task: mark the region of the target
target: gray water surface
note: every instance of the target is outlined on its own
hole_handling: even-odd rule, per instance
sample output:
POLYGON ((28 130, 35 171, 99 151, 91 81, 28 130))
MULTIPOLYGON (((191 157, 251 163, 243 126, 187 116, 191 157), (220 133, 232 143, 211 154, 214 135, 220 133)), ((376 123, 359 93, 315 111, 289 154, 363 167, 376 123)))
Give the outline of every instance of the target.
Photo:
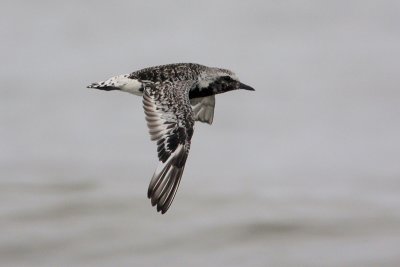
POLYGON ((363 266, 400 266, 400 52, 400 4, 396 1, 370 1, 363 1, 180 1, 148 1, 88 2, 5 1, 0 10, 0 126, 0 266, 363 266), (157 214, 146 197, 148 183, 157 164, 156 147, 149 140, 140 98, 119 92, 107 92, 85 89, 89 83, 149 66, 174 62, 193 62, 233 69, 243 82, 256 88, 256 92, 238 91, 218 96, 213 126, 197 123, 191 151, 180 188, 172 207, 166 215, 157 214))

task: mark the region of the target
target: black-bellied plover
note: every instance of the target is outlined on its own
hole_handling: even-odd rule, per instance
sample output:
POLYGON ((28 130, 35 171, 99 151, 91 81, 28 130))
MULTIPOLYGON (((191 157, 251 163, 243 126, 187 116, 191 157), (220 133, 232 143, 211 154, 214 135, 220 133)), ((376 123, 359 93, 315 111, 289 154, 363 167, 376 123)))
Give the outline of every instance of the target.
POLYGON ((116 90, 128 92, 143 97, 143 105, 147 123, 152 140, 157 142, 158 157, 160 162, 151 180, 148 190, 148 196, 153 206, 157 205, 157 211, 166 212, 172 203, 179 185, 188 155, 195 121, 199 121, 212 124, 215 104, 215 95, 237 89, 254 90, 253 88, 240 82, 238 78, 232 71, 219 68, 207 67, 202 65, 190 63, 179 63, 146 68, 129 74, 115 76, 105 81, 90 84, 87 88, 94 88, 107 91, 116 90))

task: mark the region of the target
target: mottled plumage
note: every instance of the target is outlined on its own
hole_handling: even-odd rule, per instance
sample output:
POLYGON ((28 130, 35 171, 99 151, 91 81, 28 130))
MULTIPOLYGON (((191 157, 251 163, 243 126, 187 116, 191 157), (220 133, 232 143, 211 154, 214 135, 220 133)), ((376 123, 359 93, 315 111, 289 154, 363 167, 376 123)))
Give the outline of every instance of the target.
POLYGON ((87 87, 109 91, 114 90, 125 91, 136 95, 143 96, 143 106, 151 139, 157 142, 157 154, 160 162, 151 180, 148 191, 148 195, 153 206, 157 205, 157 211, 166 212, 172 203, 181 179, 190 148, 195 120, 211 124, 214 116, 215 95, 229 91, 238 89, 255 90, 249 86, 241 83, 233 72, 225 69, 207 67, 202 65, 190 63, 179 63, 146 68, 132 73, 113 77, 105 81, 97 83, 93 83, 87 87))

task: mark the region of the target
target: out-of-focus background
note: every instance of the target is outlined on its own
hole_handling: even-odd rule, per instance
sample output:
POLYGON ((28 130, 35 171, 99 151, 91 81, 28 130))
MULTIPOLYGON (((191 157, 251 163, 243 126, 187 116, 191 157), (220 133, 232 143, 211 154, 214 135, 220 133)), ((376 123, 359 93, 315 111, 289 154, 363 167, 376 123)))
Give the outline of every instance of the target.
POLYGON ((182 1, 101 1, 4 1, 0 10, 0 266, 330 266, 400 266, 400 5, 397 1, 182 1), (246 83, 256 88, 257 92, 237 91, 218 96, 214 125, 196 124, 191 152, 177 197, 167 215, 159 215, 146 197, 148 183, 157 164, 156 145, 149 140, 140 98, 119 92, 108 92, 85 89, 89 83, 150 66, 176 62, 193 62, 232 69, 246 83))

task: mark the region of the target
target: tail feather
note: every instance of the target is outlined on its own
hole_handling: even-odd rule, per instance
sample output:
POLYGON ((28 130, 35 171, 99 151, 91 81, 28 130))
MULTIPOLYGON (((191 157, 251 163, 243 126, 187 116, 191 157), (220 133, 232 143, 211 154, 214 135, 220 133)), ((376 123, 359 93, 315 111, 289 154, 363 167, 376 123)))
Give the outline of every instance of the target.
POLYGON ((119 88, 113 85, 108 84, 104 82, 98 82, 100 83, 94 82, 96 83, 93 83, 87 86, 87 88, 90 88, 102 90, 106 91, 119 90, 119 88))
POLYGON ((91 88, 108 91, 115 90, 119 90, 131 93, 137 95, 141 96, 143 94, 142 89, 142 84, 137 79, 129 78, 129 74, 123 74, 125 75, 120 75, 112 77, 105 81, 96 82, 91 84, 87 86, 87 88, 91 88))
POLYGON ((86 87, 88 88, 99 88, 101 86, 100 83, 94 82, 95 83, 91 83, 91 84, 86 87))

